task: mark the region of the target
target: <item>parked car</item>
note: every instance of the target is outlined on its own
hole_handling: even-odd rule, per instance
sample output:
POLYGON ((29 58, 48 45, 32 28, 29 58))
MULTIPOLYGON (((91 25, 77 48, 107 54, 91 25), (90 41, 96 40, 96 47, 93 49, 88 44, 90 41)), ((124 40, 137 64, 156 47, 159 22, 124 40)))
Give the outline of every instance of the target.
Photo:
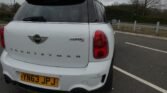
POLYGON ((75 93, 81 93, 81 91, 91 91, 96 90, 100 88, 104 90, 110 90, 112 87, 112 75, 114 48, 114 33, 110 24, 106 19, 105 10, 104 6, 99 1, 95 0, 30 0, 26 0, 16 14, 12 21, 1 29, 0 28, 1 44, 4 49, 1 58, 1 65, 2 63, 4 77, 6 82, 9 83, 20 85, 23 87, 27 87, 35 89, 54 91, 71 91, 75 93))

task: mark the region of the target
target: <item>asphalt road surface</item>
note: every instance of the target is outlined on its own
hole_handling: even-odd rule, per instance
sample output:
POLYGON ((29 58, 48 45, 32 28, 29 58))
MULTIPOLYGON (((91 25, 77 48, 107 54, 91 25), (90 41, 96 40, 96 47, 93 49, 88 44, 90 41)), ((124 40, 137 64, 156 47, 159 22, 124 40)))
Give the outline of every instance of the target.
MULTIPOLYGON (((113 85, 113 89, 112 93, 167 93, 167 44, 167 40, 158 39, 145 37, 141 36, 137 36, 126 34, 121 33, 117 33, 116 36, 116 56, 114 64, 114 74, 113 85)), ((2 67, 0 67, 0 92, 3 93, 32 93, 31 91, 12 85, 5 84, 2 74, 2 67)), ((2 52, 2 49, 0 49, 0 52, 2 52)))

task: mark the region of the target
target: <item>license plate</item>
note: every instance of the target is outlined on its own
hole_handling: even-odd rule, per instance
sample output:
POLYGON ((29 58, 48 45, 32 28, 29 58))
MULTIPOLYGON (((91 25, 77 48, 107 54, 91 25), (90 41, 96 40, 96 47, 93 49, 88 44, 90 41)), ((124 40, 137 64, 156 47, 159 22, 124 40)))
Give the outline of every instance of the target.
POLYGON ((59 79, 54 77, 49 77, 36 75, 24 73, 20 73, 20 80, 26 82, 35 84, 45 86, 54 87, 58 87, 59 85, 59 79))

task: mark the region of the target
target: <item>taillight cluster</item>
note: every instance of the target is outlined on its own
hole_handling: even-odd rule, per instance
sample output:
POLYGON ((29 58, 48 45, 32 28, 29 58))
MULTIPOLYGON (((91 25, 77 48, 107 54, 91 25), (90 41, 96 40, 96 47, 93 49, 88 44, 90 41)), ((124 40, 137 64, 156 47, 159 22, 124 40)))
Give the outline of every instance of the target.
POLYGON ((0 27, 0 42, 2 47, 5 48, 5 44, 4 35, 4 27, 0 27))
POLYGON ((107 37, 103 31, 97 30, 94 35, 93 44, 93 54, 95 59, 99 59, 106 58, 108 56, 109 50, 108 41, 107 37))

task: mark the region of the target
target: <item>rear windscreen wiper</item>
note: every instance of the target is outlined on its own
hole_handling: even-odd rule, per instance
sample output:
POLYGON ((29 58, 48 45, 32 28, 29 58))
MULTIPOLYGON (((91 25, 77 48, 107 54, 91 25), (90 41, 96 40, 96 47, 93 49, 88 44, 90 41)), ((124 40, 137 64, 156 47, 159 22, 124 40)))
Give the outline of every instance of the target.
POLYGON ((33 21, 42 22, 46 22, 47 20, 42 16, 31 16, 33 17, 28 17, 23 19, 23 21, 33 21))

